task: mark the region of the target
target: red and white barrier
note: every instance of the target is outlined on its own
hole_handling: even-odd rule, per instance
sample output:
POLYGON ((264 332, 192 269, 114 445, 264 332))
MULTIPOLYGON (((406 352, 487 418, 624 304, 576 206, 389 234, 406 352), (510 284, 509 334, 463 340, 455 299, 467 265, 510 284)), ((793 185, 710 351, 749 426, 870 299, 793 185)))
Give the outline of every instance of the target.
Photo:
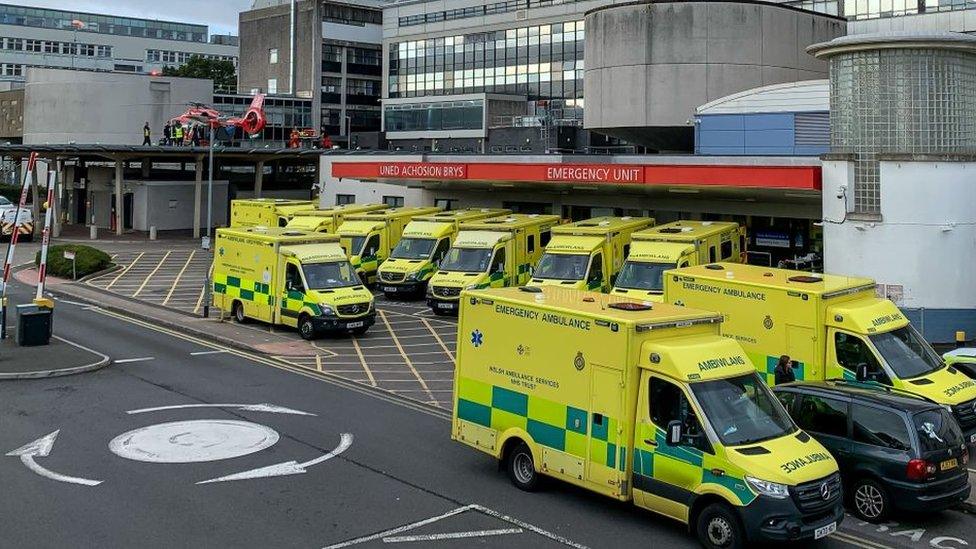
POLYGON ((56 197, 55 189, 59 179, 55 170, 48 171, 48 189, 46 207, 45 222, 42 235, 42 243, 38 273, 38 279, 35 298, 39 300, 43 297, 43 293, 46 275, 47 258, 56 197))

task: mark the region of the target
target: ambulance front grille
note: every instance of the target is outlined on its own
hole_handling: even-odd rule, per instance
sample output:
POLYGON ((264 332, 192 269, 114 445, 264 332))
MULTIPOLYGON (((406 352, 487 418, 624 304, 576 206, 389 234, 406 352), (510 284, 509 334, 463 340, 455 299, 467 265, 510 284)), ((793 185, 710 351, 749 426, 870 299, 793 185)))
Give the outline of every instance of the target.
POLYGON ((381 272, 380 277, 382 281, 394 283, 403 281, 405 277, 405 273, 389 272, 381 272))
POLYGON ((459 296, 462 288, 456 287, 446 287, 434 286, 432 290, 433 295, 438 297, 449 298, 455 298, 459 296))
POLYGON ((964 431, 968 431, 976 427, 976 399, 952 406, 953 413, 963 430, 964 431))
POLYGON ((821 511, 834 505, 842 496, 841 479, 839 473, 835 473, 829 476, 813 481, 801 484, 790 488, 791 494, 801 512, 808 513, 821 511), (827 497, 823 497, 826 491, 827 497))
POLYGON ((337 311, 340 315, 347 316, 353 316, 363 314, 369 311, 369 303, 367 302, 361 303, 341 305, 337 306, 337 311))

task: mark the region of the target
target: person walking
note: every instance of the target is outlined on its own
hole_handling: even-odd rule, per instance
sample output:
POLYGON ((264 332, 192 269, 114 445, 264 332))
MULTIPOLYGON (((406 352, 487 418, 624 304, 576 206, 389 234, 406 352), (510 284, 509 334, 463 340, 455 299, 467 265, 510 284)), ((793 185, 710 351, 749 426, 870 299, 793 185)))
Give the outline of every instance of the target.
POLYGON ((163 139, 162 143, 165 147, 171 144, 172 130, 171 123, 167 121, 163 129, 163 139))
POLYGON ((152 146, 151 137, 151 131, 150 126, 148 121, 146 121, 143 130, 143 134, 144 138, 143 139, 142 146, 152 146))
POLYGON ((774 382, 776 386, 783 383, 791 383, 796 381, 794 370, 793 372, 794 364, 788 355, 781 355, 774 370, 774 382))

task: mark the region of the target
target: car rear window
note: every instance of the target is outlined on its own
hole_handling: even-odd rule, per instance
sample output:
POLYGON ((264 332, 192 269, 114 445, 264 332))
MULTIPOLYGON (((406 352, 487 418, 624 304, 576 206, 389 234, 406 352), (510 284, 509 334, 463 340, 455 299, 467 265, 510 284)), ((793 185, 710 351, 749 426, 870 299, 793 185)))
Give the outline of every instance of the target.
POLYGON ((912 447, 911 440, 905 421, 902 416, 887 410, 855 404, 853 408, 853 437, 856 442, 901 451, 910 451, 912 447))
POLYGON ((947 411, 942 409, 934 409, 914 414, 913 420, 920 442, 922 451, 933 451, 963 444, 963 435, 957 423, 947 411))

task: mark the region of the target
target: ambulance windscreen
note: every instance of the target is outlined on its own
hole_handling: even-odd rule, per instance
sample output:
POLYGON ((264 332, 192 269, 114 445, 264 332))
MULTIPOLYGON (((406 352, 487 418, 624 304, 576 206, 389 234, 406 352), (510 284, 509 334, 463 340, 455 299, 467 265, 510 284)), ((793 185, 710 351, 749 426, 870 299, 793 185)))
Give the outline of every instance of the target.
POLYGON ((336 261, 334 262, 304 264, 302 267, 309 289, 314 290, 332 289, 353 286, 362 284, 352 267, 348 261, 336 261))
POLYGON ((614 285, 619 288, 642 290, 658 293, 663 293, 663 273, 668 270, 676 268, 676 263, 660 263, 627 261, 622 268, 614 285))
POLYGON ((491 256, 492 250, 489 248, 460 248, 452 247, 445 256, 440 266, 440 270, 445 271, 476 273, 486 272, 491 256))

